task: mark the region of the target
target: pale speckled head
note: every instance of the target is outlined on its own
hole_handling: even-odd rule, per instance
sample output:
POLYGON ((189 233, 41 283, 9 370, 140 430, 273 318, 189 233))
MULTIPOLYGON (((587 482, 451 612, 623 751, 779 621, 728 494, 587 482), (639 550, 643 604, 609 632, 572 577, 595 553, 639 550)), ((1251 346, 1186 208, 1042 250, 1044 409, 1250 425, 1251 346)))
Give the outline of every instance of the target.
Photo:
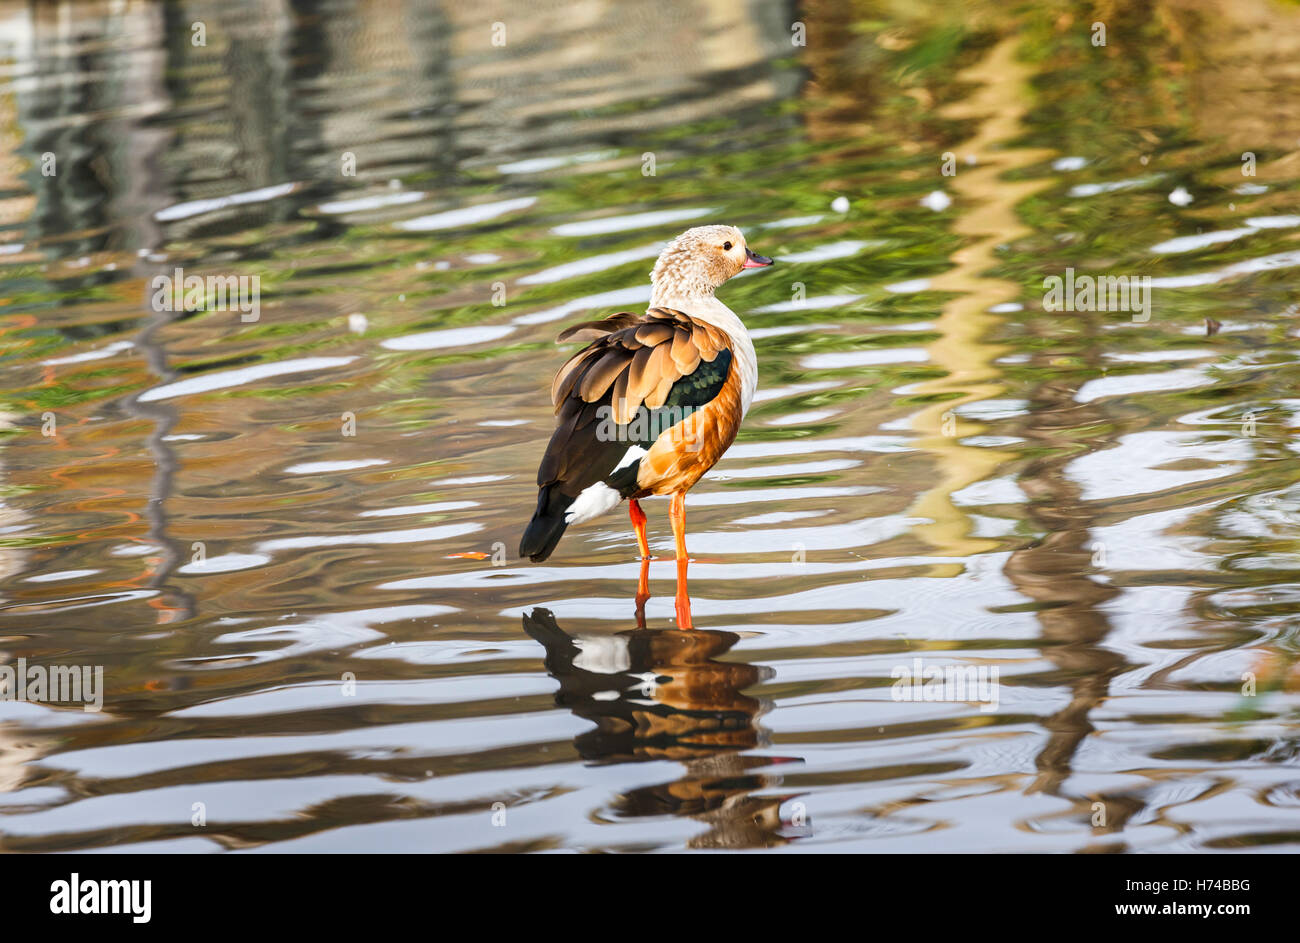
POLYGON ((743 233, 735 227, 723 225, 708 225, 689 229, 671 242, 660 254, 651 274, 655 297, 689 298, 708 295, 745 268, 772 265, 772 259, 757 255, 748 249, 743 233))

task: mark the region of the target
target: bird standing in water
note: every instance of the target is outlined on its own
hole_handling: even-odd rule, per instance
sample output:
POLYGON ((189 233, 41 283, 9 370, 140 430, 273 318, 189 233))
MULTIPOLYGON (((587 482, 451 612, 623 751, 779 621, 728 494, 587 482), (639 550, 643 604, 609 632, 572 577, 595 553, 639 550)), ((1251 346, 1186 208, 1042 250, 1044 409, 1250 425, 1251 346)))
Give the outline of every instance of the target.
MULTIPOLYGON (((643 314, 621 313, 568 328, 556 340, 591 342, 561 366, 550 388, 558 422, 538 471, 538 505, 521 541, 520 554, 538 563, 549 557, 568 525, 588 521, 627 499, 642 561, 650 559, 645 516, 637 499, 650 495, 671 495, 670 518, 675 539, 678 571, 676 607, 679 628, 692 627, 686 585, 685 494, 729 448, 753 399, 758 377, 754 346, 740 318, 715 296, 716 289, 745 268, 770 266, 773 260, 749 251, 742 233, 732 226, 712 225, 689 229, 664 248, 653 269, 650 308, 643 314)), ((648 597, 647 567, 643 565, 637 600, 648 597)))

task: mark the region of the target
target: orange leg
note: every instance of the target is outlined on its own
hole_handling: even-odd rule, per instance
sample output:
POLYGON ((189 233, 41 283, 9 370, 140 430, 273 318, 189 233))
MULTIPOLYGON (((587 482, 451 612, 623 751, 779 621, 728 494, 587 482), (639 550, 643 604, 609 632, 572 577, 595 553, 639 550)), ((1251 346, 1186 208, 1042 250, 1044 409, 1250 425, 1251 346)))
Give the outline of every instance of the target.
POLYGON ((629 514, 636 533, 641 563, 637 594, 635 598, 637 623, 639 628, 645 628, 645 605, 650 597, 648 579, 650 555, 645 527, 647 519, 637 500, 629 499, 629 514))
POLYGON ((645 613, 645 606, 650 596, 648 584, 649 558, 644 556, 641 560, 641 566, 637 594, 635 599, 637 627, 642 629, 646 628, 645 613))
POLYGON ((679 562, 687 560, 688 556, 685 543, 685 492, 678 492, 672 496, 670 504, 670 519, 676 543, 676 558, 679 562))
POLYGON ((646 533, 646 526, 647 518, 636 499, 629 499, 629 514, 636 533, 641 558, 646 561, 651 557, 646 533))
POLYGON ((687 567, 689 562, 685 542, 685 492, 680 492, 673 495, 670 505, 670 519, 676 543, 677 574, 676 610, 679 629, 693 629, 687 585, 687 567))

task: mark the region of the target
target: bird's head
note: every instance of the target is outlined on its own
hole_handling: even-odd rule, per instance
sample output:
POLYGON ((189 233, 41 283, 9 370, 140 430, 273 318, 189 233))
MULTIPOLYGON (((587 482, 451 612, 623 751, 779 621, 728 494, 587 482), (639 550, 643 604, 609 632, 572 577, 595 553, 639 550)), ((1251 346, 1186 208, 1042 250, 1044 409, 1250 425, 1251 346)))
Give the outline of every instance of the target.
POLYGON ((655 297, 688 299, 710 295, 720 286, 746 268, 770 266, 774 260, 754 253, 748 248, 743 233, 735 227, 723 225, 708 225, 689 229, 672 241, 659 255, 651 275, 655 297))

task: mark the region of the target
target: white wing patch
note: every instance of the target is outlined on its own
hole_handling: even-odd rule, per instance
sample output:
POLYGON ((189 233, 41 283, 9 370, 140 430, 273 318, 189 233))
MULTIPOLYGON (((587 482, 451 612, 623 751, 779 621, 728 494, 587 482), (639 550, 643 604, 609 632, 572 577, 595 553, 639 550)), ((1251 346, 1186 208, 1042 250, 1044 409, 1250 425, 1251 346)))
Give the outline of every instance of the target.
POLYGON ((620 461, 615 467, 611 473, 617 472, 648 454, 647 450, 637 445, 632 445, 626 452, 620 461))

